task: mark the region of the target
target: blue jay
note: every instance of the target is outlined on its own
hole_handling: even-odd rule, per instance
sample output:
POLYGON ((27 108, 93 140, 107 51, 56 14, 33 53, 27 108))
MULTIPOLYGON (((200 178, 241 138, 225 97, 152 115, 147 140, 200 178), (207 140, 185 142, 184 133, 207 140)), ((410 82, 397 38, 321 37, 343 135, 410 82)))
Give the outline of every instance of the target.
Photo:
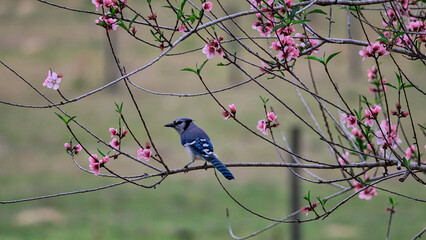
POLYGON ((213 164, 213 166, 221 172, 226 179, 231 180, 235 178, 230 171, 226 167, 218 158, 216 154, 213 151, 213 146, 207 134, 203 130, 193 123, 193 120, 188 118, 180 118, 170 123, 163 126, 167 127, 171 127, 175 129, 180 135, 181 143, 184 147, 191 159, 191 161, 183 167, 187 168, 191 164, 197 159, 204 160, 213 164))

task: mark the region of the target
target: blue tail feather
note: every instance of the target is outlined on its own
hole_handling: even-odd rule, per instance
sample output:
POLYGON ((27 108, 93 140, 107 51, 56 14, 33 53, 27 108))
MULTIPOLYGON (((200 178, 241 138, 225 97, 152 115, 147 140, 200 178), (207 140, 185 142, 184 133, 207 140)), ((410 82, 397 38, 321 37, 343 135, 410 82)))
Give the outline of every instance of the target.
POLYGON ((217 158, 212 158, 208 160, 208 161, 212 163, 215 168, 218 169, 225 178, 229 180, 235 179, 233 175, 223 163, 217 158))

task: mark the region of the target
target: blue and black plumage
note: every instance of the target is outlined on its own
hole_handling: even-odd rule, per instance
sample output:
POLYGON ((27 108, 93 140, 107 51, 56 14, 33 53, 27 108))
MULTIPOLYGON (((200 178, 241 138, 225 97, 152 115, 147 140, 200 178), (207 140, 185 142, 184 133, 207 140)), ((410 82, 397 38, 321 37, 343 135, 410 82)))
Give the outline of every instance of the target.
POLYGON ((165 125, 165 127, 171 127, 175 129, 180 135, 181 143, 190 157, 191 158, 191 162, 184 166, 187 167, 197 159, 205 160, 213 164, 213 166, 221 172, 226 179, 230 180, 234 179, 234 177, 224 164, 220 161, 215 153, 214 154, 213 146, 207 134, 203 130, 193 123, 192 119, 186 118, 180 118, 170 123, 165 125))

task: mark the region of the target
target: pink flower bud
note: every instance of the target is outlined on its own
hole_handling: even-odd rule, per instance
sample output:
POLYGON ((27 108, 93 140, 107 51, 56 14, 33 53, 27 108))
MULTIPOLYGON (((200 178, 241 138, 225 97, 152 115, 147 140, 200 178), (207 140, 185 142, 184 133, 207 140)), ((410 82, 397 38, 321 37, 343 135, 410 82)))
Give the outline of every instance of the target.
POLYGON ((409 114, 409 112, 405 111, 401 111, 401 117, 407 117, 409 114))
POLYGON ((137 31, 137 30, 135 26, 134 25, 131 29, 132 36, 133 35, 135 35, 137 31))
POLYGON ((64 146, 66 150, 71 150, 70 144, 68 143, 64 143, 64 146))
POLYGON ((157 16, 156 13, 152 13, 152 14, 148 16, 148 19, 151 20, 156 20, 157 16))
POLYGON ((401 109, 401 105, 398 101, 396 104, 396 107, 399 111, 401 109))
POLYGON ((232 105, 228 105, 229 108, 232 114, 235 114, 236 112, 236 108, 234 104, 230 104, 232 105))
POLYGON ((110 156, 106 156, 102 158, 101 163, 105 164, 106 163, 108 162, 110 158, 108 157, 110 156))
POLYGON ((209 12, 212 10, 213 3, 209 2, 206 2, 202 4, 202 7, 204 11, 209 12))

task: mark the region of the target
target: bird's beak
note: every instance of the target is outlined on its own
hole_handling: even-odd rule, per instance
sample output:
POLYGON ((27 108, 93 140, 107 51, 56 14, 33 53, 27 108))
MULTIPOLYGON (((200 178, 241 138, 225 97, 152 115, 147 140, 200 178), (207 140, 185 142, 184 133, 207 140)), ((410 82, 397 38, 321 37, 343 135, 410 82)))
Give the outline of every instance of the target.
POLYGON ((175 125, 173 122, 165 125, 163 126, 165 127, 173 127, 174 129, 175 125))

